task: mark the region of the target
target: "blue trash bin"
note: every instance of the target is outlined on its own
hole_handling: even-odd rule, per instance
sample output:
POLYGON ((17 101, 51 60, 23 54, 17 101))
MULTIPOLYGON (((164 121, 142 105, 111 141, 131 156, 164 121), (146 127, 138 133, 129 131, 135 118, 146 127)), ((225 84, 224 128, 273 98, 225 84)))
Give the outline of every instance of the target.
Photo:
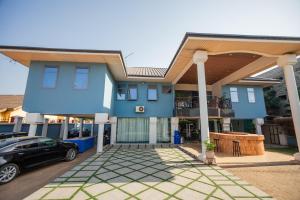
POLYGON ((179 131, 175 131, 174 134, 174 144, 181 144, 181 136, 179 131))

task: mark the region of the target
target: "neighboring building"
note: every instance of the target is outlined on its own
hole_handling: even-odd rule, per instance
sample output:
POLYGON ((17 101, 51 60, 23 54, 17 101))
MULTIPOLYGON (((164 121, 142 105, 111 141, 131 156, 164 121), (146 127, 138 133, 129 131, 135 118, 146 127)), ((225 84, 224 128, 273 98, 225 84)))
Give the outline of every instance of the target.
MULTIPOLYGON (((265 95, 269 95, 269 94, 271 90, 275 91, 275 95, 278 99, 279 103, 278 107, 274 108, 271 108, 267 111, 272 114, 276 114, 282 116, 291 116, 291 110, 288 98, 287 90, 285 81, 284 76, 283 69, 279 67, 264 73, 258 76, 258 77, 265 78, 272 78, 281 80, 281 84, 276 84, 266 88, 265 91, 265 95)), ((300 59, 298 59, 298 63, 294 65, 294 70, 296 82, 297 83, 298 93, 300 90, 300 59)))
MULTIPOLYGON (((232 129, 238 131, 252 131, 255 127, 258 134, 261 134, 260 126, 266 114, 265 104, 263 94, 263 87, 279 82, 272 79, 252 78, 248 77, 273 65, 278 61, 282 65, 286 65, 287 60, 295 58, 284 54, 291 53, 300 54, 300 38, 270 37, 225 35, 187 33, 182 42, 168 69, 158 68, 131 68, 125 66, 121 51, 113 51, 39 48, 33 47, 19 47, 1 46, 0 50, 3 54, 29 67, 29 72, 24 100, 23 109, 28 113, 27 118, 31 124, 30 135, 34 135, 36 130, 36 124, 43 120, 44 115, 58 115, 67 117, 75 117, 93 119, 98 126, 98 135, 103 133, 105 123, 111 124, 111 143, 150 143, 173 142, 173 132, 179 128, 188 134, 190 129, 196 126, 200 131, 202 142, 208 138, 208 131, 228 131, 232 129), (278 55, 283 55, 278 59, 278 55)), ((98 151, 102 150, 102 137, 98 137, 98 151)), ((294 116, 300 117, 300 112, 294 116)), ((289 89, 293 92, 293 86, 289 89)), ((63 133, 67 134, 67 128, 63 133)))
POLYGON ((0 95, 0 123, 8 123, 13 122, 14 118, 12 117, 17 116, 25 117, 25 113, 26 114, 22 109, 23 101, 23 95, 0 95))

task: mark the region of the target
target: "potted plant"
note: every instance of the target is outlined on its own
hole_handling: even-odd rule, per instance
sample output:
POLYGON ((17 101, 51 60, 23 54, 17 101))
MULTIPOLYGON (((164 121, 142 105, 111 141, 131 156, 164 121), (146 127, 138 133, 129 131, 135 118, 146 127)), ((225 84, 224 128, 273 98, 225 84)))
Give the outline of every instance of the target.
POLYGON ((204 140, 204 144, 206 148, 206 153, 205 151, 206 157, 206 161, 207 159, 208 164, 212 164, 215 159, 215 155, 214 150, 216 146, 213 142, 209 141, 211 140, 209 139, 205 141, 204 140))

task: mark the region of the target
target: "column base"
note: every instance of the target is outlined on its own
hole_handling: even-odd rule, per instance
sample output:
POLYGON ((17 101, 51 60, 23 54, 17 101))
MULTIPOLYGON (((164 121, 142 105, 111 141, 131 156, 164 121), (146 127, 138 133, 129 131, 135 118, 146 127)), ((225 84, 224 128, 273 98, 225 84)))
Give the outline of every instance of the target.
POLYGON ((295 159, 295 160, 300 161, 300 152, 299 152, 297 153, 296 153, 293 155, 295 159))
POLYGON ((201 153, 201 154, 198 155, 199 160, 203 161, 204 163, 206 160, 206 154, 201 153))

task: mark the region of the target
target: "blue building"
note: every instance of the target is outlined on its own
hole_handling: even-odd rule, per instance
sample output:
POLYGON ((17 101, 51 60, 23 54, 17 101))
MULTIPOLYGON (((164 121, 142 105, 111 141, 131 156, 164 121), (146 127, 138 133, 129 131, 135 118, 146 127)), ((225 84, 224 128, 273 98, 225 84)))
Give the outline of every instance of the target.
MULTIPOLYGON (((111 143, 172 143, 174 130, 180 130, 186 139, 206 139, 208 135, 208 130, 214 132, 239 131, 256 133, 261 134, 261 126, 266 113, 263 91, 263 87, 279 82, 277 80, 249 77, 252 75, 271 66, 277 61, 267 56, 262 43, 257 43, 261 38, 224 35, 187 34, 184 39, 168 68, 134 67, 125 67, 121 51, 110 51, 24 47, 16 47, 6 46, 0 48, 2 53, 28 67, 29 72, 24 101, 23 110, 28 112, 27 120, 30 124, 30 135, 35 135, 37 124, 44 121, 43 115, 58 115, 65 116, 68 124, 68 117, 74 117, 86 119, 93 119, 98 126, 98 135, 103 133, 105 124, 111 124, 111 143), (253 45, 249 50, 247 45, 250 40, 253 45), (230 42, 227 38, 231 38, 230 42)), ((102 150, 103 137, 98 137, 98 151, 102 150)), ((63 138, 66 139, 68 128, 64 128, 63 138)), ((270 46, 267 40, 264 45, 270 46)))

